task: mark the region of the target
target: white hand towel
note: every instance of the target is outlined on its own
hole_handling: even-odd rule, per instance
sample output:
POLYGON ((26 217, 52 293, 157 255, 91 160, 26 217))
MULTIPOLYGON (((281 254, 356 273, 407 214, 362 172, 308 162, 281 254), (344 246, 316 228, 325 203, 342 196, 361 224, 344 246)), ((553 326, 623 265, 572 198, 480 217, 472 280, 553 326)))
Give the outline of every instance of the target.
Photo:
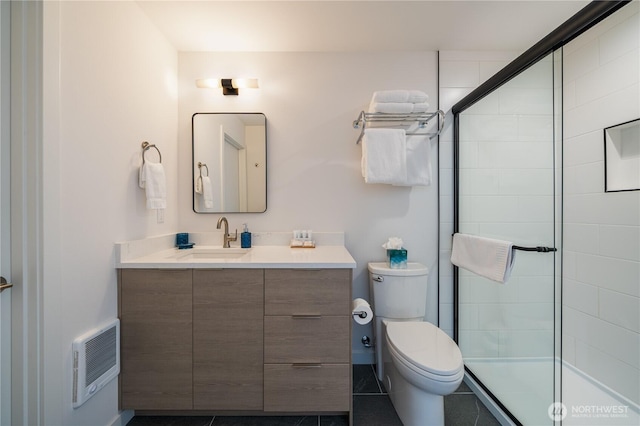
POLYGON ((465 234, 455 233, 453 237, 453 244, 451 256, 451 262, 455 265, 497 282, 502 283, 506 283, 511 273, 514 263, 515 256, 511 242, 486 238, 465 234))
POLYGON ((408 103, 371 103, 369 107, 369 113, 386 113, 405 114, 413 112, 414 104, 408 103))
POLYGON ((365 130, 362 141, 362 173, 366 183, 374 183, 401 184, 406 181, 406 138, 404 129, 395 129, 374 128, 365 130))
POLYGON ((146 190, 147 209, 166 209, 166 181, 164 169, 161 163, 153 163, 145 162, 140 173, 140 186, 146 190))
POLYGON ((407 101, 405 102, 416 103, 426 103, 429 98, 428 95, 424 92, 417 90, 409 90, 408 93, 407 101))
POLYGON ((211 181, 209 176, 204 176, 200 179, 202 179, 202 192, 204 204, 204 208, 213 208, 213 197, 212 186, 211 181))
POLYGON ((404 103, 408 102, 409 96, 409 90, 384 90, 374 92, 372 98, 371 103, 404 103))
POLYGON ((407 177, 405 181, 397 186, 427 186, 431 184, 432 178, 432 172, 430 156, 431 152, 431 144, 428 136, 422 135, 412 135, 406 137, 406 173, 407 177))

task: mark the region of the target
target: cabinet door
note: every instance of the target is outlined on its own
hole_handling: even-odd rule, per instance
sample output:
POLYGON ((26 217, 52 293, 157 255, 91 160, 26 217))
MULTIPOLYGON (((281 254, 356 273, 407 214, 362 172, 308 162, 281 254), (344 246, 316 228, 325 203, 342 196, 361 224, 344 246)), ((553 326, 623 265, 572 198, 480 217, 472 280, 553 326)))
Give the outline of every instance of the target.
POLYGON ((194 409, 235 410, 263 410, 263 312, 264 275, 263 270, 249 269, 228 269, 224 270, 194 270, 194 372, 194 409))
POLYGON ((151 270, 123 269, 120 276, 119 293, 119 315, 121 323, 121 371, 120 375, 121 409, 192 409, 192 270, 151 270))

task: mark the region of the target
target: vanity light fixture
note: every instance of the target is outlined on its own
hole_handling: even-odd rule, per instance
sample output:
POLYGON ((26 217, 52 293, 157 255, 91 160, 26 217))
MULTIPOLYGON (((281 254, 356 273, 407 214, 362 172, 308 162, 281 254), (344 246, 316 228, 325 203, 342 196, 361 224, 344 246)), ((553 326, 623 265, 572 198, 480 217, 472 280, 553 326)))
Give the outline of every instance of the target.
POLYGON ((196 80, 196 86, 199 88, 223 88, 223 95, 238 95, 238 89, 243 88, 259 88, 258 79, 254 78, 223 79, 216 79, 210 78, 208 79, 200 79, 196 80))

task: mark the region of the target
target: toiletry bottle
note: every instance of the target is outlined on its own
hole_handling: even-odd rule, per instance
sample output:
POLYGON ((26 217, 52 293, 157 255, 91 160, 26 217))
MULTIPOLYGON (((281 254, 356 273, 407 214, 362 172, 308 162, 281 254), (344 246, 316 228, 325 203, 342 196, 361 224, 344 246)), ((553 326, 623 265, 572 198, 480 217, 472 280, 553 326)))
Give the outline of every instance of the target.
POLYGON ((244 228, 243 232, 241 234, 241 248, 251 248, 251 234, 248 230, 247 223, 243 224, 244 228))

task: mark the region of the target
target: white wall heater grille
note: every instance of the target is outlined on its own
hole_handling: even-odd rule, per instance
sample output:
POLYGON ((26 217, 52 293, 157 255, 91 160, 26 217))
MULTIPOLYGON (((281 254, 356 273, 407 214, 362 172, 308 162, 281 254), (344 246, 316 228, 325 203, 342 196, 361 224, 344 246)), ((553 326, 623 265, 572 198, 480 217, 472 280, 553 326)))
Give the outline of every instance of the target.
POLYGON ((79 407, 110 381, 119 375, 120 367, 120 328, 119 319, 115 320, 104 326, 87 333, 77 338, 73 343, 73 395, 72 399, 74 408, 79 407))

